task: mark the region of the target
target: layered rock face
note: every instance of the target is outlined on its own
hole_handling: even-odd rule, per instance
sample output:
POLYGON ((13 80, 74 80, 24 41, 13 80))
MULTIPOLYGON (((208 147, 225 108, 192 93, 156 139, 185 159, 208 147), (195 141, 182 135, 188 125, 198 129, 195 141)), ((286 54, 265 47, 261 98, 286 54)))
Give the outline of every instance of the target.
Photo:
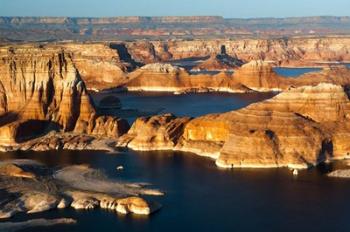
POLYGON ((176 60, 194 57, 203 57, 210 56, 214 54, 219 54, 223 47, 228 55, 232 57, 236 57, 245 62, 249 62, 255 60, 273 61, 277 65, 289 67, 322 66, 325 62, 334 61, 346 62, 350 60, 349 50, 350 38, 343 38, 330 37, 328 38, 299 38, 277 39, 246 39, 226 40, 222 39, 202 40, 196 40, 192 41, 180 40, 160 42, 156 41, 126 43, 132 56, 136 59, 141 56, 144 61, 153 62, 166 61, 169 58, 176 60), (145 47, 151 47, 154 49, 148 50, 144 49, 142 54, 138 51, 145 47))
POLYGON ((230 124, 230 130, 226 138, 227 138, 216 162, 218 166, 227 167, 267 167, 294 166, 298 167, 302 166, 313 165, 331 158, 343 158, 350 150, 339 152, 339 147, 343 147, 346 143, 334 139, 339 133, 338 129, 344 129, 342 135, 347 137, 350 131, 347 130, 350 110, 349 98, 342 87, 329 84, 321 84, 315 87, 302 87, 285 92, 272 99, 259 104, 255 104, 239 111, 220 115, 215 117, 215 121, 222 121, 230 124))
POLYGON ((190 74, 185 69, 167 64, 157 63, 146 65, 128 75, 128 80, 124 86, 129 90, 134 91, 155 91, 178 92, 220 91, 221 92, 243 92, 256 91, 260 92, 279 91, 285 91, 292 87, 298 87, 308 85, 314 86, 320 83, 330 83, 338 85, 346 86, 350 84, 350 70, 344 66, 325 67, 322 71, 309 73, 302 75, 297 78, 286 78, 278 75, 273 69, 271 63, 260 60, 254 60, 234 70, 233 74, 225 72, 221 72, 215 75, 203 74, 190 74))
MULTIPOLYGON (((190 75, 187 71, 182 68, 177 67, 167 64, 156 63, 152 64, 146 65, 139 69, 129 74, 130 81, 126 83, 125 87, 129 90, 133 91, 137 90, 148 91, 165 91, 169 92, 186 91, 207 91, 211 90, 216 91, 225 90, 229 89, 231 82, 231 76, 227 74, 223 73, 218 74, 213 76, 209 75, 190 75)), ((237 91, 241 91, 239 86, 236 86, 237 91)))
POLYGON ((106 136, 118 137, 121 132, 127 130, 127 123, 119 119, 115 119, 98 116, 87 92, 85 86, 78 73, 69 54, 66 53, 60 49, 44 49, 24 46, 19 48, 4 47, 0 51, 1 60, 0 65, 0 141, 4 144, 16 143, 42 134, 51 129, 106 136))
MULTIPOLYGON (((185 121, 184 129, 177 132, 178 142, 166 149, 189 151, 202 155, 210 156, 216 159, 216 164, 221 167, 283 167, 288 166, 296 168, 303 168, 330 159, 339 159, 349 156, 350 148, 346 142, 350 135, 349 119, 350 115, 350 102, 346 91, 340 86, 329 84, 320 84, 314 87, 310 86, 295 88, 280 94, 269 100, 251 105, 243 109, 226 113, 203 116, 189 121, 185 121)), ((156 127, 149 124, 153 129, 143 133, 144 124, 135 123, 131 132, 121 138, 128 136, 130 147, 135 149, 151 147, 156 150, 158 144, 153 142, 152 138, 160 136, 155 128, 164 127, 168 125, 177 124, 176 120, 184 120, 176 118, 159 125, 161 121, 158 116, 148 121, 157 121, 156 127), (136 135, 142 134, 142 140, 136 135)), ((159 148, 165 147, 159 144, 159 148)))
MULTIPOLYGON (((303 65, 304 58, 299 55, 288 54, 295 50, 299 51, 305 48, 291 48, 292 51, 281 51, 273 44, 268 47, 271 51, 262 49, 260 43, 255 44, 255 49, 249 40, 244 48, 234 46, 222 45, 226 41, 168 41, 169 45, 164 42, 137 42, 130 43, 112 43, 108 45, 100 43, 89 43, 83 44, 71 43, 36 45, 5 46, 1 52, 3 57, 9 56, 10 50, 23 51, 36 54, 39 49, 42 54, 49 54, 53 51, 61 51, 70 57, 72 64, 79 73, 82 79, 86 83, 87 89, 96 91, 118 87, 125 87, 130 90, 174 91, 218 91, 235 92, 284 90, 292 86, 313 85, 323 82, 345 85, 349 84, 350 71, 345 68, 327 68, 317 75, 323 79, 315 78, 316 74, 307 74, 298 78, 288 79, 280 77, 273 71, 272 67, 277 64, 282 64, 286 58, 297 66, 303 65), (165 60, 181 58, 185 58, 210 55, 209 59, 194 67, 194 70, 221 70, 225 71, 234 69, 234 74, 224 72, 214 75, 199 73, 194 75, 179 67, 173 67, 169 64, 160 62, 165 60), (188 47, 181 48, 179 52, 182 57, 171 54, 178 43, 188 47), (137 69, 142 63, 157 62, 149 64, 137 69), (241 67, 242 63, 241 59, 249 62, 241 67), (245 52, 251 54, 250 58, 245 56, 245 52), (184 49, 189 49, 188 55, 184 49), (274 57, 269 57, 270 52, 274 57), (212 55, 221 52, 220 55, 212 55), (240 49, 245 50, 240 53, 240 49)), ((323 42, 324 46, 317 45, 317 49, 308 47, 307 54, 318 53, 320 61, 336 60, 346 61, 348 52, 346 47, 340 48, 341 39, 334 39, 338 46, 333 45, 334 40, 323 42)), ((314 55, 313 62, 317 61, 314 55)))
MULTIPOLYGON (((65 52, 71 54, 71 58, 75 66, 85 83, 88 89, 95 90, 99 90, 111 88, 126 82, 126 73, 129 63, 123 63, 117 51, 111 48, 107 45, 102 43, 98 44, 67 44, 61 45, 65 52)), ((50 49, 50 46, 47 47, 50 49)))
POLYGON ((274 72, 272 67, 269 63, 259 60, 255 61, 255 60, 244 65, 239 69, 237 69, 233 75, 234 80, 250 89, 258 91, 268 91, 281 90, 281 87, 285 81, 285 79, 279 76, 274 72))
POLYGON ((148 117, 138 118, 129 131, 128 134, 123 136, 119 141, 119 145, 122 145, 139 150, 164 150, 171 149, 177 144, 180 137, 183 132, 184 127, 187 122, 191 119, 187 117, 180 118, 176 118, 174 115, 168 114, 155 117, 148 117), (141 131, 140 128, 144 128, 141 131))

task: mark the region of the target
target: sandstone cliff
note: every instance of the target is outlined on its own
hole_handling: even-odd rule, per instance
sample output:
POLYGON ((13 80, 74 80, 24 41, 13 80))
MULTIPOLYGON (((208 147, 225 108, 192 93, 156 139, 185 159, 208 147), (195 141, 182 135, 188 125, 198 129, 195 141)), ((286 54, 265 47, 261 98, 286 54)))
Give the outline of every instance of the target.
POLYGON ((0 49, 0 54, 1 58, 0 63, 0 143, 5 144, 16 143, 45 133, 49 130, 55 130, 70 131, 78 133, 84 133, 105 136, 117 137, 128 129, 127 123, 120 119, 115 119, 104 117, 99 117, 91 101, 84 84, 69 54, 58 48, 45 49, 23 46, 19 48, 4 47, 0 49))
POLYGON ((191 41, 181 40, 174 40, 161 42, 157 41, 139 42, 126 43, 132 56, 136 59, 141 56, 143 61, 152 62, 166 61, 170 58, 175 60, 193 57, 205 57, 214 54, 219 54, 223 48, 228 55, 247 62, 255 60, 273 61, 275 65, 279 66, 294 67, 317 66, 321 66, 328 62, 346 62, 350 61, 349 48, 350 38, 344 37, 324 37, 320 38, 297 38, 275 39, 239 39, 231 40, 219 39, 195 40, 191 41), (152 47, 151 50, 142 49, 145 47, 152 47), (143 50, 142 54, 137 51, 143 50))
POLYGON ((300 76, 296 78, 288 78, 280 76, 274 71, 271 63, 260 60, 254 60, 234 70, 234 74, 222 72, 215 75, 205 74, 190 74, 185 69, 167 64, 157 63, 146 65, 139 69, 128 74, 128 81, 123 86, 132 91, 155 91, 178 92, 218 91, 219 92, 242 92, 257 91, 261 92, 278 91, 285 91, 292 87, 298 87, 308 85, 314 86, 320 83, 330 83, 338 85, 347 86, 350 84, 350 69, 344 66, 325 67, 322 71, 309 73, 300 76))
POLYGON ((191 120, 180 118, 167 117, 168 120, 163 120, 163 116, 156 116, 142 123, 136 122, 129 133, 120 139, 120 145, 128 145, 134 149, 165 149, 189 151, 216 159, 216 164, 221 167, 283 167, 304 168, 331 159, 340 159, 350 156, 350 146, 346 145, 350 134, 350 101, 347 92, 340 86, 329 84, 320 84, 314 87, 310 86, 293 88, 269 100, 251 105, 241 110, 220 114, 207 115, 191 120), (177 131, 176 135, 170 136, 179 138, 174 142, 164 146, 163 140, 154 140, 153 138, 162 138, 168 134, 167 130, 161 130, 161 134, 157 128, 167 128, 171 125, 177 125, 170 128, 184 128, 177 131), (152 127, 144 132, 145 122, 157 122, 155 123, 147 123, 147 127, 152 127))
MULTIPOLYGON (((81 77, 85 83, 88 89, 95 90, 99 90, 111 88, 115 87, 126 82, 126 74, 129 64, 130 63, 124 63, 116 50, 109 47, 108 45, 100 43, 98 44, 90 44, 67 44, 61 45, 65 52, 70 54, 73 63, 76 69, 78 70, 81 77)), ((51 45, 47 45, 47 49, 50 49, 51 45)))
POLYGON ((234 83, 230 74, 222 73, 213 76, 211 75, 190 75, 185 69, 167 64, 155 63, 153 64, 146 65, 139 69, 129 74, 128 77, 130 81, 125 84, 125 86, 128 90, 135 91, 159 91, 174 92, 219 91, 245 92, 248 89, 238 83, 234 83))
MULTIPOLYGON (((11 46, 15 50, 25 50, 29 53, 38 49, 45 53, 60 50, 69 55, 73 65, 77 70, 89 90, 100 90, 118 87, 126 87, 131 90, 186 91, 220 91, 235 92, 284 90, 292 86, 313 85, 323 82, 345 85, 349 84, 350 71, 345 68, 327 68, 318 74, 313 73, 304 75, 298 78, 288 79, 280 77, 271 68, 277 64, 295 66, 322 65, 316 62, 333 61, 348 61, 347 39, 323 38, 325 39, 317 39, 294 40, 282 46, 281 41, 269 41, 268 46, 260 40, 247 40, 244 45, 236 44, 243 41, 211 41, 207 40, 197 41, 139 42, 102 44, 104 43, 72 43, 33 45, 23 45, 11 46), (224 50, 224 54, 213 56, 203 63, 198 65, 194 69, 209 70, 234 70, 234 74, 222 72, 216 75, 202 74, 192 75, 180 67, 173 67, 176 71, 167 72, 159 66, 170 66, 162 61, 166 60, 193 57, 222 53, 224 50), (247 62, 242 68, 240 58, 247 62), (143 63, 150 63, 141 68, 137 69, 143 63)), ((10 53, 2 52, 2 56, 6 57, 10 53)), ((5 46, 3 50, 9 50, 10 46, 5 46)))

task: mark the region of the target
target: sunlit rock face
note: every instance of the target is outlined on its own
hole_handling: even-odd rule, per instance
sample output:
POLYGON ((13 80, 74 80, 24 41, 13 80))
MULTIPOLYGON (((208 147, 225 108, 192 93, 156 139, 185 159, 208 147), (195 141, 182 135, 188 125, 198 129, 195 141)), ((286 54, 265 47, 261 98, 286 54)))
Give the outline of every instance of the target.
POLYGON ((176 92, 180 91, 187 92, 216 91, 221 92, 246 92, 254 90, 269 91, 275 89, 275 86, 278 86, 278 77, 272 70, 272 66, 268 66, 272 72, 266 73, 259 72, 262 68, 259 66, 266 63, 262 62, 258 62, 258 71, 245 68, 243 70, 249 70, 249 74, 244 76, 240 75, 234 75, 222 72, 215 75, 203 74, 190 75, 185 69, 167 64, 157 63, 146 65, 128 75, 129 81, 124 85, 128 90, 157 91, 176 92))
POLYGON ((187 117, 178 118, 170 114, 164 115, 149 117, 138 118, 131 128, 128 133, 121 138, 120 139, 119 143, 129 146, 131 148, 138 150, 170 150, 174 148, 182 134, 184 126, 191 119, 187 117))
MULTIPOLYGON (((131 64, 122 62, 117 50, 112 48, 106 44, 101 43, 81 44, 76 44, 73 43, 61 45, 65 52, 71 54, 71 58, 74 64, 86 86, 89 90, 93 90, 97 91, 105 89, 112 88, 124 84, 127 80, 126 72, 131 64)), ((46 47, 50 50, 50 45, 46 47)))
MULTIPOLYGON (((350 151, 347 141, 350 135, 349 119, 350 115, 350 102, 346 91, 340 86, 325 83, 314 86, 307 86, 291 89, 263 102, 253 104, 243 109, 226 113, 207 115, 183 122, 183 130, 179 130, 177 134, 178 139, 176 143, 170 145, 171 149, 177 150, 190 151, 200 155, 205 155, 216 159, 216 164, 221 167, 249 167, 253 168, 282 167, 304 168, 331 159, 341 159, 347 157, 350 151)), ((144 123, 135 122, 127 136, 131 140, 127 142, 132 149, 146 148, 150 150, 165 147, 154 142, 156 137, 166 136, 165 130, 156 130, 174 124, 182 118, 170 118, 166 121, 159 120, 156 116, 149 120, 156 122, 147 124, 155 133, 149 133, 141 139, 136 135, 145 131, 144 123)))
MULTIPOLYGON (((315 87, 302 87, 282 93, 274 98, 261 103, 257 103, 240 110, 222 114, 205 116, 194 120, 198 125, 205 125, 216 122, 226 123, 227 127, 226 133, 221 133, 224 144, 219 157, 216 162, 219 166, 226 167, 268 167, 291 166, 300 167, 310 165, 314 165, 328 158, 342 157, 345 154, 338 151, 344 148, 341 140, 336 140, 332 143, 332 136, 337 136, 338 131, 332 128, 345 128, 348 123, 350 105, 348 97, 346 93, 342 87, 329 84, 321 84, 315 87)), ((201 130, 210 132, 214 126, 201 130)), ((204 135, 201 139, 208 137, 207 133, 203 133, 204 135)), ((189 122, 188 129, 193 128, 189 122)))
POLYGON ((124 86, 129 90, 178 92, 199 92, 206 91, 229 92, 247 92, 256 91, 260 92, 279 91, 286 91, 291 88, 308 85, 315 86, 321 83, 330 83, 338 85, 346 86, 350 84, 350 70, 344 66, 334 67, 328 67, 319 72, 315 72, 304 74, 297 78, 287 78, 280 76, 274 71, 271 63, 260 60, 254 60, 236 69, 233 74, 222 72, 215 75, 205 74, 201 73, 194 75, 181 68, 167 64, 157 63, 146 65, 135 71, 128 74, 128 80, 124 86))
POLYGON ((350 41, 349 38, 328 38, 311 38, 267 39, 241 39, 229 40, 207 39, 189 41, 187 40, 174 40, 161 42, 157 41, 144 41, 130 42, 126 43, 130 53, 135 59, 140 59, 148 63, 163 61, 168 61, 170 56, 173 59, 183 59, 191 57, 204 57, 219 53, 224 45, 227 54, 231 56, 236 57, 245 62, 249 62, 253 60, 258 60, 273 61, 275 65, 294 67, 300 67, 320 65, 320 62, 333 61, 350 61, 349 45, 350 41))
POLYGON ((233 77, 235 81, 253 90, 262 91, 281 90, 280 86, 285 81, 273 71, 272 65, 268 63, 261 60, 254 60, 244 65, 241 68, 236 70, 233 77))
POLYGON ((98 117, 84 84, 72 61, 71 56, 60 49, 43 49, 30 46, 27 47, 23 46, 19 48, 4 47, 0 51, 0 76, 0 143, 9 143, 20 142, 29 138, 43 133, 47 130, 52 130, 73 131, 81 133, 104 135, 117 137, 119 134, 118 129, 120 125, 124 123, 117 119, 105 118, 98 117), (103 129, 100 127, 107 127, 103 129))

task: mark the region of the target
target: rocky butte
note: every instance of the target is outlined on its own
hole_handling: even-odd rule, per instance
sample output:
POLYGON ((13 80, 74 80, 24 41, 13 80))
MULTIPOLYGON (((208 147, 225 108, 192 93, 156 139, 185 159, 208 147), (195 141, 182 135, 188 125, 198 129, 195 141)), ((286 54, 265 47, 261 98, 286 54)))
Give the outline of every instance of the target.
MULTIPOLYGON (((0 73, 1 77, 0 84, 0 144, 9 149, 16 149, 18 144, 45 134, 50 131, 77 133, 77 134, 97 136, 117 138, 128 130, 128 123, 122 119, 103 116, 98 115, 78 71, 75 66, 70 55, 59 48, 53 49, 45 49, 29 47, 23 47, 19 49, 2 48, 0 52, 0 73)), ((45 145, 51 148, 61 148, 67 143, 65 136, 61 138, 58 136, 53 138, 45 145)))
POLYGON ((119 145, 126 146, 136 150, 176 150, 193 152, 199 155, 209 156, 215 159, 218 166, 228 168, 244 167, 253 168, 289 167, 296 168, 304 168, 315 165, 327 160, 349 158, 350 148, 347 142, 350 135, 349 119, 350 115, 350 101, 347 92, 342 86, 322 83, 316 86, 305 86, 291 89, 282 93, 271 99, 263 102, 253 104, 240 110, 225 113, 208 115, 193 119, 187 118, 178 118, 172 115, 165 115, 146 118, 139 118, 133 125, 127 134, 119 138, 119 145))

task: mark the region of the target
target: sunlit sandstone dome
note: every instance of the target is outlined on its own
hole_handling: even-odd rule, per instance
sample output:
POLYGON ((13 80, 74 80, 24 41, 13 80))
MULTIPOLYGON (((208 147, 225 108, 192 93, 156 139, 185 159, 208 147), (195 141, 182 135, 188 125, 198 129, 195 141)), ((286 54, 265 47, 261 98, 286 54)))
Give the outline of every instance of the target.
POLYGON ((121 143, 137 150, 158 150, 167 149, 191 151, 201 155, 206 155, 216 159, 217 166, 224 167, 281 167, 288 166, 300 168, 317 164, 328 159, 347 157, 350 151, 350 147, 346 144, 350 136, 349 124, 350 102, 346 91, 340 86, 324 83, 314 87, 308 86, 292 89, 280 94, 269 100, 251 105, 243 109, 226 113, 207 115, 190 120, 189 118, 177 118, 171 115, 157 116, 149 118, 141 118, 136 121, 127 135, 120 139, 121 143))

